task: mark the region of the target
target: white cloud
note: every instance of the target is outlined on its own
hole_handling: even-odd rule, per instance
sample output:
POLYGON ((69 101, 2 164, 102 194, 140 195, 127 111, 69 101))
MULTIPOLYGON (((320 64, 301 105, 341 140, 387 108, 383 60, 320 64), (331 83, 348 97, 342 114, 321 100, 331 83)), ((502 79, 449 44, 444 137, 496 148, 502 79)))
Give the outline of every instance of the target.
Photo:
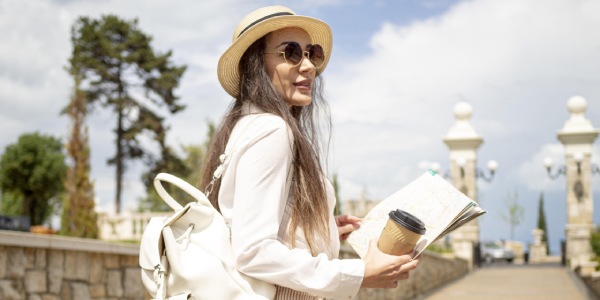
MULTIPOLYGON (((378 197, 385 197, 421 174, 424 161, 438 161, 447 170, 448 150, 441 140, 454 122, 452 111, 454 105, 460 101, 468 101, 474 108, 472 124, 485 141, 478 151, 479 167, 485 169, 484 163, 491 158, 497 160, 501 166, 491 183, 478 180, 479 197, 489 214, 481 223, 482 236, 488 239, 509 238, 497 229, 501 222, 495 216, 504 210, 502 199, 510 191, 517 191, 527 207, 526 220, 518 229, 518 240, 531 241, 530 231, 535 222, 537 197, 541 191, 547 191, 548 201, 557 202, 548 211, 555 220, 564 220, 563 182, 549 180, 542 163, 544 156, 554 156, 557 163, 563 155, 555 134, 569 117, 566 103, 569 97, 581 93, 588 101, 587 116, 597 128, 600 124, 600 45, 596 28, 600 28, 600 17, 591 11, 600 11, 600 2, 581 0, 532 1, 512 0, 507 1, 479 0, 460 2, 438 17, 420 20, 408 25, 386 23, 370 39, 371 52, 363 56, 353 56, 347 52, 341 54, 343 61, 335 60, 326 73, 328 93, 336 128, 335 162, 345 180, 341 182, 342 195, 346 195, 345 184, 355 194, 358 187, 366 185, 371 193, 378 197)), ((551 234, 552 248, 556 247, 563 231, 560 223, 551 234)), ((594 176, 595 191, 600 184, 598 176, 594 176)))
MULTIPOLYGON (((556 155, 556 163, 563 161, 555 133, 568 117, 566 102, 571 95, 580 94, 588 100, 587 118, 600 128, 600 41, 598 37, 600 2, 592 0, 551 0, 542 2, 531 0, 475 0, 459 2, 437 17, 418 20, 410 24, 386 23, 367 41, 357 39, 355 43, 369 43, 370 53, 356 53, 354 48, 334 46, 336 55, 325 74, 334 123, 334 145, 330 171, 338 173, 343 199, 356 197, 366 188, 371 197, 383 198, 420 175, 428 162, 437 161, 446 169, 449 152, 442 139, 454 122, 452 111, 458 101, 468 101, 474 108, 472 124, 485 141, 478 151, 480 164, 492 158, 501 164, 494 181, 479 186, 490 216, 502 208, 501 200, 508 190, 519 190, 524 199, 536 199, 540 189, 558 190, 562 185, 558 181, 549 181, 541 162, 546 155, 556 155)), ((221 89, 216 77, 216 64, 221 52, 227 47, 237 21, 246 13, 265 4, 265 1, 194 1, 190 0, 160 1, 66 1, 0 0, 0 149, 15 141, 19 134, 35 130, 66 136, 67 120, 57 114, 69 97, 71 81, 63 68, 70 54, 70 27, 79 15, 96 17, 110 12, 128 20, 138 16, 140 29, 153 36, 153 46, 159 51, 173 50, 174 62, 189 66, 178 92, 188 109, 167 120, 172 126, 170 139, 171 143, 199 143, 205 139, 205 119, 217 120, 231 100, 221 89)), ((114 168, 106 165, 106 159, 114 154, 113 118, 97 111, 90 121, 93 177, 96 181, 96 194, 103 203, 110 203, 114 194, 114 168)), ((142 191, 136 183, 142 168, 135 164, 127 174, 130 184, 123 201, 136 201, 142 191)), ((305 13, 319 10, 320 5, 345 5, 337 0, 312 2, 303 4, 285 0, 294 10, 305 13)), ((488 220, 482 222, 482 232, 494 237, 493 228, 497 224, 488 220)), ((333 34, 352 34, 353 24, 347 24, 333 34)), ((594 158, 597 165, 600 154, 596 147, 594 158)), ((594 185, 599 186, 599 176, 594 176, 594 185)), ((329 16, 320 15, 326 22, 329 16)))
POLYGON ((542 7, 534 1, 463 1, 441 17, 416 22, 408 26, 399 26, 387 23, 373 37, 370 44, 373 50, 369 56, 344 63, 331 81, 332 101, 345 103, 336 110, 337 116, 345 120, 370 120, 395 119, 409 115, 420 117, 432 113, 432 103, 442 104, 455 103, 462 98, 478 103, 499 102, 503 100, 497 89, 514 89, 521 82, 542 90, 548 81, 576 78, 598 80, 598 70, 589 66, 600 59, 600 40, 595 38, 600 19, 586 13, 592 1, 547 1, 542 7), (410 105, 413 110, 407 112, 406 106, 410 105), (423 114, 415 114, 415 108, 423 114))
MULTIPOLYGON (((338 127, 370 125, 371 130, 364 134, 341 135, 342 145, 349 144, 352 139, 372 141, 369 145, 396 143, 397 147, 391 147, 400 165, 417 165, 418 161, 439 159, 446 149, 441 142, 441 138, 452 124, 452 107, 458 101, 469 101, 474 107, 473 125, 486 140, 482 148, 505 167, 501 173, 512 173, 511 165, 529 155, 505 147, 515 147, 523 140, 520 151, 532 151, 546 140, 551 140, 556 129, 560 127, 566 116, 565 102, 570 96, 577 93, 586 95, 591 110, 600 106, 600 93, 593 82, 599 82, 600 40, 595 29, 600 27, 600 18, 589 13, 590 9, 600 9, 598 1, 546 1, 542 7, 535 1, 500 1, 482 0, 461 2, 439 17, 418 21, 407 26, 386 23, 370 40, 372 52, 365 56, 342 62, 330 68, 328 76, 329 97, 332 102, 332 110, 339 132, 345 132, 338 127), (437 157, 423 156, 429 152, 437 157)), ((342 165, 355 163, 366 172, 371 166, 378 165, 372 160, 393 161, 392 155, 375 155, 374 148, 355 143, 361 156, 336 160, 342 165)))

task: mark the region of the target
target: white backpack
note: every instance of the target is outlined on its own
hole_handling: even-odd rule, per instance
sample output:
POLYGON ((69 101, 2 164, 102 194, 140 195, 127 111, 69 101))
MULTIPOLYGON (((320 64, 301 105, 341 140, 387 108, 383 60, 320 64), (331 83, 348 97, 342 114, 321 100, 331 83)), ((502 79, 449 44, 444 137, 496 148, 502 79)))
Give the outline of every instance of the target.
POLYGON ((203 193, 186 182, 170 174, 160 173, 154 180, 154 185, 159 195, 176 212, 169 217, 156 217, 151 219, 145 230, 141 241, 139 262, 142 269, 142 282, 149 292, 156 300, 203 299, 273 299, 275 294, 275 285, 252 278, 238 272, 235 265, 230 240, 230 231, 223 217, 212 205, 203 193), (183 207, 166 192, 160 181, 168 182, 184 190, 197 201, 191 202, 183 207))

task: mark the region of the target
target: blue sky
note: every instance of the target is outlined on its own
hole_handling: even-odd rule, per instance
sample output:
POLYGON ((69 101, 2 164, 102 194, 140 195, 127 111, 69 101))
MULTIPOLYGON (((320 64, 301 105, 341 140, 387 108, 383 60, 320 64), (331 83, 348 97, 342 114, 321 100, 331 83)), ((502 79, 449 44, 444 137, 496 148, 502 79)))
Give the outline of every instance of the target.
MULTIPOLYGON (((592 0, 517 0, 425 1, 312 0, 308 1, 281 1, 299 13, 320 18, 331 24, 334 36, 333 57, 324 76, 334 124, 334 134, 329 171, 339 174, 343 199, 355 198, 364 192, 371 198, 382 199, 422 174, 432 161, 448 167, 448 150, 441 140, 454 123, 453 106, 464 100, 473 106, 472 126, 485 140, 478 152, 479 168, 485 168, 485 162, 494 158, 500 165, 496 178, 490 183, 479 180, 479 202, 489 213, 481 218, 481 239, 509 239, 509 226, 498 216, 506 210, 504 202, 509 192, 517 192, 525 211, 525 220, 516 229, 516 239, 529 244, 536 223, 538 196, 544 192, 551 247, 556 254, 566 220, 565 179, 549 180, 542 165, 543 158, 550 155, 559 164, 564 163, 563 150, 555 135, 569 117, 565 102, 574 94, 585 97, 589 106, 586 116, 596 127, 600 127, 600 28, 600 2, 592 0)), ((218 120, 231 100, 216 81, 216 63, 221 53, 227 47, 236 24, 247 12, 273 2, 231 0, 209 1, 176 0, 172 1, 111 0, 91 1, 0 0, 0 124, 0 152, 22 133, 38 131, 66 138, 68 122, 57 114, 68 100, 72 82, 63 69, 70 54, 70 27, 79 15, 96 17, 110 12, 126 19, 138 18, 141 29, 154 37, 153 46, 160 51, 172 50, 175 62, 189 66, 178 93, 188 108, 177 116, 166 118, 171 125, 170 142, 174 145, 201 143, 205 137, 206 119, 218 120)), ((93 177, 100 205, 109 211, 114 195, 114 169, 105 165, 106 159, 114 154, 112 127, 115 118, 98 110, 90 120, 93 177)), ((124 201, 127 207, 134 207, 143 190, 139 180, 142 165, 134 164, 126 175, 124 201)), ((596 208, 600 197, 600 175, 593 180, 596 208)), ((600 165, 600 146, 596 140, 593 161, 600 165)), ((598 222, 600 209, 596 209, 594 220, 598 222)))

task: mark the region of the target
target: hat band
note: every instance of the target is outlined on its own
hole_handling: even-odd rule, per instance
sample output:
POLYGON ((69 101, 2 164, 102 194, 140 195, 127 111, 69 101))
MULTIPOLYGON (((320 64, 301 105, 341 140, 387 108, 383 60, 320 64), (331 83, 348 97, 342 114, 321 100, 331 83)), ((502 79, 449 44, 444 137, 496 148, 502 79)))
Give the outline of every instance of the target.
POLYGON ((238 38, 246 31, 256 24, 265 20, 268 19, 279 16, 290 15, 294 15, 294 14, 287 12, 278 12, 280 13, 276 13, 269 15, 268 15, 255 21, 242 30, 238 36, 238 38))

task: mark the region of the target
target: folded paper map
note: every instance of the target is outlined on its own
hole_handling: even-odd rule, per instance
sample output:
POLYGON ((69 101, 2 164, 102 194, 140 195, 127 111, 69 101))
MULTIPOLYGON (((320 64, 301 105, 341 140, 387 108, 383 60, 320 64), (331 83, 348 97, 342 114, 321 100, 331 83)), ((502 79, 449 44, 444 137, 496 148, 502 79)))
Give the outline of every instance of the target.
POLYGON ((377 204, 363 219, 360 228, 350 234, 347 241, 361 258, 366 255, 370 240, 379 237, 388 219, 389 211, 400 209, 412 214, 424 222, 427 231, 419 240, 415 249, 415 257, 419 256, 424 249, 436 240, 443 237, 453 230, 487 212, 479 207, 477 203, 469 198, 440 176, 434 171, 430 170, 386 199, 377 204))

